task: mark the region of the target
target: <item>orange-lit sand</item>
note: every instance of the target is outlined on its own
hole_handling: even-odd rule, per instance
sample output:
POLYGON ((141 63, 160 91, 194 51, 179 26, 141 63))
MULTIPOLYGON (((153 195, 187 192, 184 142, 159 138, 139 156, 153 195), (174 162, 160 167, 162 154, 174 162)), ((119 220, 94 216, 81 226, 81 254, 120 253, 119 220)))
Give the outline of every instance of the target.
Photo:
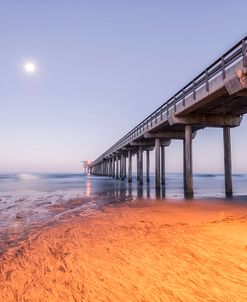
POLYGON ((86 218, 78 216, 69 217, 53 226, 44 227, 42 231, 37 230, 31 233, 28 240, 7 251, 1 259, 0 288, 0 302, 23 301, 62 301, 66 302, 75 301, 204 301, 247 301, 247 206, 237 206, 191 201, 176 203, 146 201, 148 202, 135 202, 113 208, 107 208, 86 218))

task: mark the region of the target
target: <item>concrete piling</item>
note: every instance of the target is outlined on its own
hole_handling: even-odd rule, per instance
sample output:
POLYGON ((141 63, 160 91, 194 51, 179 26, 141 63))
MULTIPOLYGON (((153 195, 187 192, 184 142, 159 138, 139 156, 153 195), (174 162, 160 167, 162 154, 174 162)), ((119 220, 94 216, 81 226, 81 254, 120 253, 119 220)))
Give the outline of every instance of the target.
POLYGON ((159 188, 160 186, 160 140, 159 138, 155 138, 155 180, 156 188, 159 188))
POLYGON ((132 155, 130 149, 128 152, 128 182, 132 182, 132 155))
POLYGON ((123 180, 124 178, 124 156, 125 155, 121 154, 120 159, 120 179, 123 180))
POLYGON ((224 150, 224 161, 225 179, 225 190, 226 196, 231 197, 233 193, 232 188, 232 173, 231 154, 231 146, 230 131, 230 127, 223 127, 223 132, 224 150))
POLYGON ((112 160, 112 178, 115 178, 115 158, 113 155, 112 160))
POLYGON ((123 179, 126 179, 126 158, 124 155, 123 160, 123 179))
POLYGON ((108 176, 111 176, 111 167, 112 169, 111 164, 111 160, 109 157, 108 162, 108 176))
POLYGON ((189 197, 193 196, 193 179, 192 160, 192 126, 190 125, 186 125, 185 128, 184 150, 184 188, 185 196, 189 197))
POLYGON ((164 187, 165 183, 165 146, 161 146, 161 183, 164 187))
POLYGON ((116 179, 119 179, 119 159, 117 154, 116 159, 116 179))
POLYGON ((146 182, 149 183, 150 181, 150 157, 149 150, 146 150, 146 182))
POLYGON ((141 146, 139 146, 138 151, 139 157, 138 155, 138 160, 139 174, 139 178, 138 180, 140 185, 144 184, 143 183, 143 147, 141 146))
POLYGON ((139 167, 139 152, 137 152, 136 157, 137 172, 137 181, 139 181, 139 172, 140 174, 139 167))

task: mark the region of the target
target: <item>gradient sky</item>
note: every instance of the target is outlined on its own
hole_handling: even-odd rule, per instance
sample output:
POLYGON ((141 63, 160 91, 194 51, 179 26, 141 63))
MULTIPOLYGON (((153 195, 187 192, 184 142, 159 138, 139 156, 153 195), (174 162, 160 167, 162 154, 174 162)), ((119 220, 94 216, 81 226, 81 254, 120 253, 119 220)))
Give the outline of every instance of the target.
MULTIPOLYGON (((80 160, 96 158, 207 66, 246 34, 246 21, 247 1, 233 0, 186 1, 128 0, 121 1, 111 0, 86 1, 72 0, 1 0, 0 5, 0 36, 1 42, 0 73, 1 125, 0 129, 1 147, 0 166, 2 172, 64 172, 81 171, 80 160), (33 60, 38 68, 36 75, 29 75, 23 71, 23 65, 26 60, 33 60)), ((194 172, 223 172, 223 149, 221 129, 207 129, 199 132, 193 143, 194 151, 194 172)), ((244 117, 241 127, 232 130, 233 172, 247 172, 247 121, 244 117)), ((182 143, 175 140, 167 150, 167 170, 171 172, 182 171, 182 143)))

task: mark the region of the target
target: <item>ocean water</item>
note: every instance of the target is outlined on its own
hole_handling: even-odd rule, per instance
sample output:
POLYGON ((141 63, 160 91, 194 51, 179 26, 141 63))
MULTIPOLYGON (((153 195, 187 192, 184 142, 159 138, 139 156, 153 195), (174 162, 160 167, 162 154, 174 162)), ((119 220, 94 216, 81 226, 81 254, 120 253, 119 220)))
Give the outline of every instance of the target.
MULTIPOLYGON (((81 174, 71 174, 67 173, 61 174, 41 173, 43 174, 29 173, 21 173, 17 174, 0 174, 0 255, 9 247, 26 238, 31 230, 44 227, 44 225, 51 224, 62 219, 66 219, 71 216, 78 215, 82 218, 104 209, 105 206, 114 206, 120 203, 128 203, 137 198, 144 199, 157 198, 167 200, 170 202, 184 202, 183 183, 183 175, 178 173, 167 173, 166 178, 166 186, 157 191, 155 188, 155 179, 152 173, 149 186, 145 182, 141 187, 137 183, 135 174, 133 177, 133 182, 129 183, 126 181, 116 180, 110 177, 88 176, 81 174)), ((194 174, 194 182, 195 202, 202 202, 211 198, 212 202, 220 201, 229 202, 229 199, 224 199, 224 176, 220 174, 194 174)), ((232 201, 247 202, 247 175, 243 174, 233 175, 234 196, 232 201)))
MULTIPOLYGON (((20 173, 16 174, 0 174, 0 198, 6 196, 14 198, 26 195, 33 196, 56 194, 70 197, 77 196, 114 195, 125 195, 146 198, 152 197, 177 198, 183 198, 183 177, 182 173, 166 173, 166 183, 164 187, 157 191, 155 188, 155 178, 153 173, 150 178, 150 184, 146 184, 144 174, 144 183, 141 187, 137 183, 135 173, 133 176, 133 183, 128 183, 127 181, 117 180, 109 177, 89 176, 83 174, 59 173, 20 173)), ((224 174, 194 174, 193 178, 195 198, 220 197, 224 197, 224 174)), ((247 174, 233 174, 233 188, 235 196, 247 196, 247 174)))

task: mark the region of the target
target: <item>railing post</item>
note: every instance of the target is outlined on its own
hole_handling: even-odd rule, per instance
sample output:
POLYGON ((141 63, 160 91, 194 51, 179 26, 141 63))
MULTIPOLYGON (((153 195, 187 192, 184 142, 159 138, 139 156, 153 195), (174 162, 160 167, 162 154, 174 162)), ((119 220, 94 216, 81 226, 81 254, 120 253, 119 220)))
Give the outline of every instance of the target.
POLYGON ((225 77, 225 65, 224 58, 222 55, 221 59, 222 73, 222 78, 224 81, 225 77))
POLYGON ((247 49, 245 40, 243 38, 242 43, 242 48, 243 62, 244 67, 247 67, 247 56, 246 58, 247 49))
POLYGON ((196 97, 196 89, 195 80, 193 80, 193 98, 195 101, 196 97))
POLYGON ((183 106, 185 106, 185 92, 183 88, 182 94, 183 102, 183 106))
POLYGON ((207 68, 205 73, 206 87, 206 91, 209 92, 209 81, 208 76, 208 72, 207 68))
POLYGON ((175 95, 173 102, 174 108, 174 112, 176 112, 176 108, 177 110, 176 105, 176 97, 175 95))

